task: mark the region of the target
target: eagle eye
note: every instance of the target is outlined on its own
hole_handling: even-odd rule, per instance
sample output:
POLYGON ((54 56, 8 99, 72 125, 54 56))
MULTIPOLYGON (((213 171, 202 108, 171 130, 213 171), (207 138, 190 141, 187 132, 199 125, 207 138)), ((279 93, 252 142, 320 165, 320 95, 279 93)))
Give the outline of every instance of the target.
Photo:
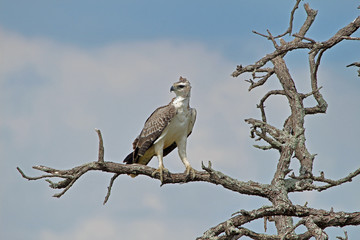
POLYGON ((186 87, 184 86, 186 85, 180 85, 177 87, 182 88, 186 87))

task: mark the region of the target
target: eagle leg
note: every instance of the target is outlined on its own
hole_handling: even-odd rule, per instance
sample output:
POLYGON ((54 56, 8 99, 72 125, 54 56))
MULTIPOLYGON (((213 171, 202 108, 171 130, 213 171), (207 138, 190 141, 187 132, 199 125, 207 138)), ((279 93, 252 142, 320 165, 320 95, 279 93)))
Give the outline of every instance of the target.
POLYGON ((184 165, 186 169, 184 173, 186 174, 186 178, 189 179, 194 179, 195 177, 195 171, 191 166, 188 160, 187 161, 186 150, 186 135, 184 138, 177 142, 178 149, 178 153, 180 158, 184 165))
POLYGON ((158 169, 155 170, 152 174, 153 177, 156 176, 156 173, 159 173, 160 177, 161 185, 163 184, 163 180, 164 172, 169 176, 169 170, 164 167, 163 162, 163 152, 161 147, 161 150, 158 150, 157 157, 159 161, 159 165, 158 169))

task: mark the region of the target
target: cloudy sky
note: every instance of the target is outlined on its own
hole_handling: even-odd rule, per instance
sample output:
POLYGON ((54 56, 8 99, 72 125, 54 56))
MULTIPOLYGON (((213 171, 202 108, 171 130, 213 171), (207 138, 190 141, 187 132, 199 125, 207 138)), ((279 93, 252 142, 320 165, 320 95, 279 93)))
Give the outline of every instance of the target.
MULTIPOLYGON (((200 170, 202 161, 212 161, 214 168, 240 180, 270 182, 276 166, 278 154, 274 152, 263 152, 252 147, 253 141, 249 137, 249 129, 243 120, 250 117, 260 117, 255 105, 267 90, 280 87, 273 78, 263 88, 248 92, 245 76, 234 79, 229 76, 238 64, 251 64, 273 49, 268 41, 251 33, 252 29, 265 33, 267 28, 274 34, 280 34, 286 30, 293 1, 171 1, 157 0, 153 1, 39 0, 0 0, 0 239, 56 240, 61 239, 87 240, 110 239, 194 239, 210 227, 229 218, 231 214, 241 209, 250 210, 270 203, 261 199, 233 193, 205 183, 194 183, 159 187, 159 182, 142 176, 132 179, 127 176, 120 176, 114 184, 111 198, 106 205, 102 204, 111 175, 103 173, 87 173, 60 199, 50 197, 57 191, 50 189, 45 181, 27 182, 16 171, 17 165, 30 175, 39 174, 30 167, 39 164, 64 169, 96 160, 98 140, 94 128, 101 128, 104 139, 106 160, 121 162, 131 149, 131 145, 149 114, 158 106, 167 104, 173 96, 169 91, 170 86, 181 76, 187 77, 193 85, 191 105, 198 110, 198 119, 188 143, 188 157, 193 167, 200 170)), ((360 166, 358 153, 360 130, 360 82, 355 68, 345 68, 347 64, 360 60, 359 42, 345 42, 324 54, 319 76, 319 84, 329 104, 328 114, 306 118, 307 144, 311 153, 317 154, 314 173, 325 170, 325 177, 341 178, 360 166)), ((308 36, 317 40, 325 40, 358 16, 357 1, 310 1, 310 6, 320 11, 308 36)), ((360 211, 359 178, 352 182, 322 193, 291 194, 294 203, 327 209, 334 207, 335 211, 360 211)), ((309 91, 306 50, 287 55, 290 70, 300 90, 309 91)), ((279 127, 289 111, 283 98, 274 96, 267 104, 270 121, 279 127)), ((184 168, 175 151, 165 159, 165 166, 172 172, 182 172, 184 168)), ((301 6, 296 14, 295 33, 306 17, 301 6)), ((350 238, 360 235, 360 227, 348 227, 350 238)), ((330 236, 343 235, 343 229, 331 229, 330 236)), ((262 224, 254 223, 248 227, 262 232, 262 224)), ((291 166, 297 174, 298 165, 295 161, 291 166)), ((150 165, 156 167, 158 162, 153 160, 150 165)), ((310 100, 305 103, 309 105, 315 103, 310 100)))

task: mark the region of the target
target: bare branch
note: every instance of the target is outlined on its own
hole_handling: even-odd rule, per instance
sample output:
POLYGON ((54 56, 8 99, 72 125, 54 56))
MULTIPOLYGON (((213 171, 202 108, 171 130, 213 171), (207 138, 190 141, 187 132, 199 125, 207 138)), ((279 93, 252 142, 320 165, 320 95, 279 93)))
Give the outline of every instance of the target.
POLYGON ((335 45, 342 41, 348 37, 350 37, 353 33, 359 29, 360 25, 360 16, 357 17, 357 18, 346 26, 340 29, 336 34, 326 41, 321 43, 318 47, 319 49, 323 48, 326 49, 330 48, 335 45))
POLYGON ((275 38, 274 38, 271 33, 267 28, 268 35, 269 33, 269 38, 272 42, 276 50, 278 47, 279 47, 277 43, 276 42, 275 38))
POLYGON ((321 58, 326 49, 322 49, 318 51, 314 51, 309 54, 309 63, 310 71, 311 87, 313 91, 313 95, 318 104, 314 107, 305 109, 305 114, 309 114, 324 113, 326 112, 328 105, 327 103, 321 94, 318 90, 317 78, 317 74, 320 63, 321 58), (319 55, 315 61, 315 58, 318 53, 319 55))
POLYGON ((280 240, 285 240, 287 236, 291 233, 298 227, 304 224, 305 224, 305 219, 301 219, 300 221, 291 228, 284 234, 283 235, 280 240))
POLYGON ((311 234, 317 239, 315 240, 326 240, 328 239, 328 235, 318 226, 317 226, 312 217, 308 217, 306 218, 305 219, 305 225, 308 229, 311 234))
MULTIPOLYGON (((276 235, 269 235, 265 234, 257 233, 247 228, 242 227, 236 228, 232 226, 230 229, 230 231, 226 232, 225 236, 222 236, 218 238, 221 239, 229 239, 234 240, 239 239, 244 236, 246 236, 252 239, 257 240, 277 240, 280 238, 276 235)), ((202 238, 197 238, 200 239, 204 239, 202 238)))
POLYGON ((347 231, 344 230, 344 233, 345 237, 342 237, 338 236, 335 238, 338 238, 340 240, 348 240, 348 236, 347 231))
MULTIPOLYGON (((274 70, 271 68, 260 68, 262 69, 257 69, 252 73, 253 79, 253 80, 245 80, 251 84, 248 90, 251 91, 252 89, 262 85, 274 74, 274 70), (255 75, 258 72, 267 72, 267 74, 263 76, 259 77, 255 75), (260 78, 260 80, 256 81, 257 82, 253 81, 257 78, 260 78)), ((241 69, 241 64, 240 67, 239 69, 241 69)))
POLYGON ((110 196, 112 187, 115 180, 120 174, 116 173, 117 174, 113 174, 115 175, 111 178, 110 183, 108 187, 108 191, 106 197, 105 195, 105 199, 103 203, 104 206, 107 202, 110 196))
MULTIPOLYGON (((155 179, 159 179, 159 175, 154 175, 152 174, 156 169, 150 167, 145 165, 133 164, 123 164, 106 161, 105 162, 97 161, 88 163, 66 170, 59 170, 43 166, 34 166, 33 168, 50 174, 46 174, 36 177, 29 177, 19 168, 17 168, 24 179, 31 180, 47 179, 45 180, 50 183, 50 187, 56 189, 63 189, 63 191, 54 195, 54 197, 60 197, 67 192, 82 175, 89 171, 101 171, 115 174, 111 180, 105 202, 105 204, 110 195, 112 185, 115 179, 120 175, 126 174, 145 175, 155 179), (56 183, 48 180, 53 177, 66 179, 56 183)), ((195 171, 195 175, 193 179, 189 179, 186 173, 169 173, 169 175, 164 176, 163 184, 172 184, 188 182, 199 182, 197 181, 207 182, 222 186, 230 190, 244 194, 255 195, 268 198, 271 192, 271 188, 270 185, 257 183, 252 181, 248 182, 243 182, 232 178, 218 171, 215 171, 211 166, 210 162, 208 167, 202 166, 205 171, 195 171)))
POLYGON ((281 145, 289 136, 286 132, 282 131, 271 125, 265 122, 251 118, 247 119, 245 119, 245 122, 252 125, 252 130, 262 139, 266 141, 273 146, 277 148, 282 146, 281 145), (260 128, 264 133, 268 133, 273 139, 272 139, 257 131, 256 132, 256 128, 260 128))
POLYGON ((310 38, 303 36, 298 35, 300 34, 293 34, 292 36, 296 37, 302 40, 306 40, 314 44, 316 43, 316 41, 310 38))
POLYGON ((360 37, 355 37, 343 36, 342 38, 346 40, 360 40, 360 37))
POLYGON ((207 167, 202 163, 202 169, 204 169, 209 175, 205 177, 206 176, 203 177, 201 181, 204 181, 216 184, 217 185, 221 185, 225 188, 244 194, 251 195, 255 195, 267 198, 273 193, 271 193, 272 189, 271 186, 267 184, 261 184, 253 181, 243 182, 230 177, 218 171, 216 171, 212 168, 211 163, 210 161, 207 167))
POLYGON ((97 132, 99 139, 99 144, 98 157, 98 161, 102 163, 104 162, 104 152, 103 141, 101 131, 99 129, 95 129, 96 133, 97 132))
POLYGON ((269 39, 269 36, 258 32, 254 30, 252 31, 253 33, 266 38, 269 39))
POLYGON ((267 63, 278 56, 283 55, 295 49, 302 49, 306 48, 312 50, 309 52, 317 51, 323 49, 325 50, 330 48, 342 41, 344 37, 348 37, 356 31, 360 26, 360 16, 346 26, 341 29, 332 37, 326 41, 317 43, 315 43, 312 41, 308 43, 301 42, 301 37, 305 37, 304 36, 310 27, 315 18, 317 12, 311 9, 305 4, 307 11, 308 17, 297 35, 299 40, 294 39, 293 41, 283 44, 276 49, 273 53, 268 54, 264 57, 259 60, 254 64, 239 68, 236 69, 232 74, 233 77, 236 77, 246 72, 252 72, 262 67, 267 63))
POLYGON ((359 67, 358 74, 359 78, 360 76, 360 62, 355 62, 353 63, 348 65, 345 67, 349 67, 354 66, 359 67))
POLYGON ((262 146, 258 145, 254 145, 252 146, 261 150, 269 150, 274 148, 274 147, 270 145, 262 146))
POLYGON ((292 30, 293 26, 294 15, 296 10, 298 9, 299 3, 302 1, 300 0, 296 0, 295 6, 293 8, 290 15, 289 27, 288 28, 284 33, 279 35, 273 38, 279 38, 285 36, 287 34, 291 35, 292 30))
POLYGON ((267 63, 276 57, 285 54, 290 51, 297 49, 311 49, 313 45, 312 43, 308 43, 300 42, 295 44, 295 43, 290 42, 280 46, 272 53, 268 54, 256 62, 255 64, 246 66, 241 68, 242 69, 236 69, 232 74, 233 77, 237 77, 243 73, 248 72, 253 72, 253 71, 262 67, 267 63))
MULTIPOLYGON (((317 11, 310 8, 308 3, 306 3, 305 5, 304 3, 304 8, 307 14, 307 17, 304 23, 297 34, 295 34, 296 36, 294 40, 293 41, 294 43, 299 42, 303 39, 305 39, 305 35, 310 28, 314 21, 317 14, 317 11)), ((316 41, 311 41, 309 42, 313 43, 316 41)))
MULTIPOLYGON (((22 176, 24 178, 28 180, 37 180, 45 178, 51 178, 55 177, 62 178, 70 178, 73 176, 69 175, 58 174, 54 173, 54 174, 43 175, 36 177, 30 177, 26 175, 25 174, 18 166, 17 169, 22 176)), ((36 166, 32 167, 36 169, 38 167, 36 166)))
POLYGON ((310 190, 316 190, 320 192, 332 187, 341 185, 342 184, 347 182, 351 182, 353 178, 359 175, 360 175, 360 168, 358 168, 358 169, 351 173, 345 177, 338 180, 334 180, 326 178, 325 178, 323 173, 318 177, 312 175, 302 176, 297 177, 293 174, 289 176, 293 179, 302 180, 310 180, 324 183, 328 183, 327 184, 322 186, 318 186, 311 184, 308 183, 310 182, 303 182, 302 185, 298 185, 298 189, 294 189, 297 191, 310 190))
POLYGON ((272 95, 285 95, 285 91, 283 90, 272 90, 265 94, 265 95, 260 101, 259 105, 257 105, 258 109, 259 107, 261 112, 262 117, 262 121, 265 122, 267 122, 266 117, 265 111, 265 107, 264 104, 267 99, 272 95))
POLYGON ((360 62, 355 62, 346 66, 347 67, 353 66, 360 67, 360 62))
POLYGON ((304 94, 300 94, 301 98, 305 99, 306 98, 321 90, 322 88, 322 86, 318 88, 313 91, 309 92, 311 93, 304 94))
MULTIPOLYGON (((309 226, 314 226, 311 224, 316 224, 319 228, 323 229, 331 226, 356 225, 360 223, 360 212, 349 213, 343 212, 325 211, 327 210, 309 208, 304 206, 296 205, 286 205, 276 207, 264 206, 258 209, 250 211, 239 211, 240 215, 237 215, 218 225, 207 230, 199 239, 214 239, 211 237, 215 237, 220 235, 226 231, 227 226, 231 225, 236 228, 238 228, 246 223, 250 222, 256 219, 260 219, 267 216, 290 216, 299 217, 306 220, 300 220, 300 224, 305 224, 304 221, 308 221, 309 226)), ((288 235, 287 232, 291 230, 294 231, 293 227, 284 233, 288 236, 284 239, 305 239, 300 237, 309 237, 309 233, 302 235, 288 235)), ((282 238, 278 236, 274 239, 280 240, 282 238)), ((311 230, 310 232, 310 236, 313 236, 311 230)), ((314 227, 309 229, 314 230, 314 227)))
MULTIPOLYGON (((295 11, 297 10, 299 5, 301 1, 302 0, 296 0, 295 6, 293 8, 290 14, 289 26, 287 30, 282 34, 276 36, 272 38, 274 38, 274 39, 283 37, 284 36, 287 34, 291 35, 291 34, 293 27, 293 23, 295 11)), ((253 30, 253 34, 254 33, 267 38, 268 39, 270 39, 270 33, 269 36, 259 33, 253 30)))

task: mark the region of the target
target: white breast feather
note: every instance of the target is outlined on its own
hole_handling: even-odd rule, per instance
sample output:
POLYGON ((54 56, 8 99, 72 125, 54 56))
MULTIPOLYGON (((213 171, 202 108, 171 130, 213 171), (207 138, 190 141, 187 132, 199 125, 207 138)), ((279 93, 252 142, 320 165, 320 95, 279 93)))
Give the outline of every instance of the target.
POLYGON ((179 139, 185 137, 185 140, 188 134, 188 132, 189 122, 191 117, 191 113, 187 107, 187 103, 184 103, 187 99, 180 97, 178 97, 174 100, 173 105, 175 106, 176 110, 176 114, 160 136, 154 143, 155 144, 163 144, 163 148, 165 148, 169 146, 174 142, 175 142, 179 139))

